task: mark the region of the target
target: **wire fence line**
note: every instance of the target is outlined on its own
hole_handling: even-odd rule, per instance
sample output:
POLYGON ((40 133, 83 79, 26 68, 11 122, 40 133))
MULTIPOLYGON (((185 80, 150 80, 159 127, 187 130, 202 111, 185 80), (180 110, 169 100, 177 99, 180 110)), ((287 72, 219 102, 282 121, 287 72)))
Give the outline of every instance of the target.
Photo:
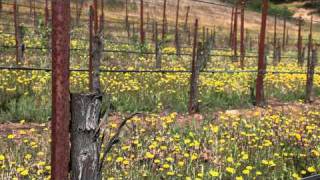
MULTIPOLYGON (((155 55, 157 54, 155 52, 139 51, 132 51, 120 50, 104 49, 103 52, 108 53, 119 53, 136 54, 155 55)), ((236 57, 241 57, 241 55, 234 56, 234 55, 215 54, 212 54, 209 56, 214 57, 231 57, 229 58, 236 57)), ((29 49, 34 50, 51 50, 51 48, 43 47, 25 47, 25 50, 29 49)), ((89 49, 83 48, 70 48, 71 51, 89 51, 89 49)), ((243 57, 248 58, 258 58, 258 56, 256 55, 246 55, 243 57)), ((175 56, 176 56, 176 53, 161 53, 162 55, 175 56)), ((285 59, 296 58, 296 56, 282 56, 281 58, 285 59)), ((15 46, 0 46, 0 48, 8 48, 13 49, 17 47, 15 46)), ((190 53, 180 53, 181 56, 192 56, 192 54, 190 53)), ((269 58, 273 58, 272 56, 270 57, 269 55, 269 58)), ((213 50, 215 50, 214 48, 213 50)))
MULTIPOLYGON (((77 38, 77 40, 84 41, 88 41, 88 39, 82 38, 77 37, 76 35, 81 35, 76 33, 71 33, 71 37, 73 34, 74 38, 77 38)), ((112 36, 112 38, 124 38, 128 39, 131 37, 125 36, 112 36)), ((0 34, 9 35, 15 35, 14 33, 6 32, 0 32, 0 34)), ((249 35, 249 38, 248 39, 255 41, 259 40, 258 39, 257 37, 253 37, 249 35)), ((0 23, 0 25, 6 26, 8 25, 12 25, 13 27, 13 24, 10 24, 0 23)), ((226 38, 222 36, 219 37, 222 37, 223 38, 219 38, 216 33, 217 40, 218 39, 226 39, 226 38)), ((290 41, 297 41, 297 39, 295 38, 290 38, 290 41)), ((309 39, 307 38, 303 38, 300 40, 306 41, 309 39)), ((297 44, 295 43, 291 44, 288 44, 288 46, 293 46, 297 44)), ((312 40, 316 43, 317 41, 316 39, 312 40)), ((147 40, 152 40, 152 38, 148 38, 147 40)), ((27 37, 30 35, 25 35, 25 37, 27 37)), ((283 34, 279 34, 277 35, 281 35, 283 34)), ((84 35, 82 34, 81 34, 82 36, 84 35)), ((33 34, 32 36, 34 37, 33 34)), ((199 29, 201 29, 200 27, 199 29)))
MULTIPOLYGON (((118 53, 137 54, 154 55, 158 54, 156 52, 138 51, 119 50, 105 49, 104 48, 103 52, 108 53, 118 53)), ((235 57, 242 57, 239 55, 234 55, 216 54, 210 54, 210 57, 226 57, 230 58, 235 57)), ((51 50, 51 48, 43 47, 25 47, 26 50, 51 50)), ((224 6, 223 4, 211 3, 206 1, 200 0, 189 0, 192 1, 204 3, 207 3, 215 5, 224 6)), ((84 51, 88 52, 89 50, 90 49, 82 48, 72 48, 69 50, 74 51, 84 51)), ((248 58, 258 58, 258 56, 256 55, 246 55, 243 57, 248 58)), ((298 58, 295 56, 281 56, 281 58, 285 59, 294 58, 298 58)), ((182 53, 179 55, 184 56, 192 56, 192 54, 190 53, 182 53)), ((160 54, 165 55, 171 55, 173 56, 177 54, 175 53, 164 53, 166 52, 160 54)), ((1 49, 1 47, 6 48, 16 48, 16 46, 0 46, 1 49)), ((113 23, 123 23, 123 21, 114 21, 113 23)), ((273 56, 268 56, 269 58, 273 58, 273 56)), ((230 8, 233 6, 225 6, 230 8)), ((109 23, 111 23, 113 22, 111 21, 110 20, 109 23)), ((104 21, 107 22, 108 22, 108 21, 104 21)))
MULTIPOLYGON (((189 1, 198 2, 205 3, 214 5, 223 6, 230 8, 232 7, 232 6, 221 4, 215 3, 199 0, 191 0, 189 1)), ((120 24, 124 24, 124 22, 120 20, 115 20, 111 21, 105 20, 103 21, 108 24, 116 23, 120 24)), ((287 46, 294 46, 297 44, 287 44, 287 46)), ((256 40, 259 38, 254 37, 253 39, 251 36, 251 40, 256 40)), ((81 19, 80 17, 80 20, 88 21, 88 19, 81 19)), ((8 5, 12 5, 14 4, 7 3, 3 3, 8 5)), ((296 41, 298 39, 293 39, 291 38, 290 40, 296 41)), ((21 6, 30 7, 27 5, 23 5, 21 6)), ((293 58, 291 57, 282 57, 285 58, 293 58)), ((123 38, 121 37, 114 37, 117 38, 123 38)), ((124 44, 120 42, 119 42, 119 44, 124 44)), ((301 39, 304 40, 309 40, 307 39, 301 39)), ((129 38, 127 37, 122 37, 125 38, 129 38)), ((40 8, 38 9, 42 9, 44 8, 40 8)), ((145 24, 149 24, 147 23, 149 22, 145 23, 145 24)), ((182 26, 180 27, 183 27, 183 25, 181 24, 182 26)), ((84 41, 86 40, 84 39, 83 39, 84 41)), ((314 42, 316 43, 315 40, 314 42)), ((152 24, 151 22, 150 24, 152 24)))
MULTIPOLYGON (((199 72, 203 73, 220 74, 229 74, 250 73, 255 73, 274 74, 296 74, 300 75, 309 73, 306 71, 268 71, 248 70, 202 70, 199 72)), ((120 70, 104 69, 100 69, 100 72, 115 73, 192 73, 192 71, 190 70, 160 70, 162 69, 156 70, 120 70)), ((43 71, 50 72, 53 70, 50 68, 46 68, 26 67, 6 66, 0 66, 0 70, 7 70, 28 71, 43 71)), ((89 72, 89 69, 69 69, 70 72, 89 72)), ((320 72, 315 72, 313 73, 320 76, 320 72)))

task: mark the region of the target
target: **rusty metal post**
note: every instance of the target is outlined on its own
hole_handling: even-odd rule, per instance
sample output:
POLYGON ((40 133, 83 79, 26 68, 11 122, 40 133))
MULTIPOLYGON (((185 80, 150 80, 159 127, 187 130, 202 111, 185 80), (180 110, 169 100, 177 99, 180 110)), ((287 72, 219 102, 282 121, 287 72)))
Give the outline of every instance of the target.
POLYGON ((97 34, 98 32, 98 25, 99 27, 98 22, 98 0, 94 0, 93 4, 93 8, 94 12, 93 10, 94 16, 94 34, 97 34))
POLYGON ((147 17, 145 25, 146 23, 146 32, 148 32, 148 26, 150 26, 150 15, 148 11, 147 13, 147 17))
POLYGON ((283 37, 282 48, 283 52, 285 50, 286 38, 286 18, 284 18, 283 22, 284 20, 283 27, 283 37))
POLYGON ((197 18, 195 22, 194 33, 193 51, 192 54, 192 67, 191 71, 192 71, 190 82, 190 91, 189 100, 189 104, 188 109, 190 115, 199 111, 197 95, 198 92, 196 72, 196 59, 197 49, 198 39, 197 41, 198 35, 198 20, 197 18))
POLYGON ((313 82, 314 78, 314 73, 317 60, 317 49, 312 47, 312 54, 311 61, 308 65, 307 69, 307 73, 306 90, 305 103, 312 103, 314 100, 313 82))
POLYGON ((216 47, 216 36, 217 38, 216 33, 216 26, 214 26, 212 40, 213 38, 213 47, 216 47))
POLYGON ((18 25, 20 26, 16 27, 18 28, 17 31, 17 37, 18 49, 17 53, 18 51, 17 57, 18 55, 18 62, 23 62, 24 58, 24 52, 25 46, 23 40, 24 42, 24 33, 23 26, 18 25))
POLYGON ((91 92, 93 90, 92 86, 93 88, 93 75, 92 77, 93 71, 93 65, 92 61, 93 57, 93 29, 94 13, 94 9, 91 5, 89 11, 89 69, 88 67, 89 71, 89 88, 91 92))
POLYGON ((84 2, 85 1, 81 0, 76 0, 76 24, 78 27, 80 19, 83 7, 84 2), (79 1, 80 1, 80 7, 79 5, 79 1))
POLYGON ((206 37, 205 30, 205 26, 203 26, 202 29, 202 41, 204 44, 206 37))
POLYGON ((260 33, 259 52, 258 69, 258 73, 256 81, 256 105, 259 106, 264 106, 266 102, 265 103, 264 90, 264 79, 266 67, 266 62, 265 55, 264 50, 265 52, 265 44, 266 28, 268 9, 268 1, 270 0, 263 0, 262 14, 261 27, 260 33))
POLYGON ((36 10, 36 4, 35 6, 36 2, 37 1, 33 0, 33 14, 34 26, 36 30, 37 24, 37 20, 36 17, 37 19, 36 15, 37 17, 36 10))
POLYGON ((175 40, 176 52, 177 56, 180 56, 180 51, 179 36, 179 12, 180 0, 177 0, 177 4, 176 15, 175 32, 175 40))
POLYGON ((19 8, 16 0, 15 0, 13 6, 14 23, 15 35, 15 39, 16 57, 16 64, 18 65, 23 61, 24 55, 24 47, 23 40, 24 36, 23 27, 19 25, 19 8))
POLYGON ((279 65, 277 64, 280 63, 281 59, 281 52, 282 54, 281 49, 281 45, 280 41, 277 41, 277 46, 274 53, 273 65, 275 66, 279 65))
POLYGON ((100 28, 99 26, 100 30, 99 28, 100 33, 104 34, 103 33, 104 29, 104 0, 101 0, 101 8, 100 23, 100 28))
POLYGON ((245 30, 245 48, 248 49, 249 47, 249 32, 247 28, 245 30))
POLYGON ((151 29, 152 35, 151 39, 153 43, 155 40, 155 21, 153 21, 151 25, 151 29))
POLYGON ((140 0, 140 34, 141 44, 144 44, 145 43, 145 39, 144 26, 144 5, 143 0, 140 0))
POLYGON ((18 6, 17 8, 17 4, 16 0, 15 0, 13 6, 14 23, 15 35, 15 41, 16 57, 16 64, 18 65, 20 61, 19 56, 19 49, 18 34, 18 24, 17 20, 18 21, 17 13, 18 9, 17 11, 18 6))
POLYGON ((77 27, 79 24, 78 13, 79 15, 79 0, 75 0, 75 12, 76 10, 75 15, 75 21, 77 27))
POLYGON ((155 24, 155 49, 156 63, 156 67, 157 69, 161 69, 161 52, 160 45, 158 37, 158 25, 156 21, 155 24))
POLYGON ((33 5, 32 4, 33 0, 29 0, 29 14, 31 18, 32 16, 32 11, 33 5))
POLYGON ((189 46, 191 43, 191 27, 192 29, 191 25, 189 26, 188 27, 188 40, 187 41, 189 42, 187 42, 189 46))
POLYGON ((276 62, 276 58, 277 44, 277 17, 275 14, 274 21, 274 32, 273 47, 273 60, 274 64, 276 62))
MULTIPOLYGON (((260 33, 259 35, 258 33, 257 38, 258 43, 257 43, 259 47, 260 41, 260 33)), ((258 46, 257 48, 259 48, 258 46)))
POLYGON ((265 49, 265 54, 269 54, 270 46, 270 40, 268 35, 266 36, 265 49))
POLYGON ((163 41, 166 33, 166 25, 167 21, 166 16, 166 0, 164 0, 163 11, 163 16, 162 31, 162 39, 163 41))
POLYGON ((298 52, 298 64, 299 66, 303 66, 303 62, 302 59, 303 61, 302 52, 302 40, 301 29, 302 23, 302 19, 300 16, 298 24, 298 40, 297 44, 298 52))
POLYGON ((48 0, 45 0, 45 26, 48 26, 49 16, 48 2, 48 0))
POLYGON ((127 31, 128 39, 129 41, 130 39, 130 26, 129 21, 128 6, 128 0, 126 0, 125 5, 126 10, 124 11, 126 12, 125 19, 125 26, 127 31))
POLYGON ((185 29, 187 29, 188 21, 189 16, 190 6, 187 6, 187 9, 185 23, 185 29))
POLYGON ((233 30, 234 22, 233 24, 234 18, 234 7, 232 7, 231 17, 230 30, 230 36, 229 34, 230 39, 229 37, 230 42, 229 42, 231 47, 233 48, 233 30))
POLYGON ((145 23, 146 25, 146 31, 147 33, 149 28, 147 27, 150 27, 150 23, 151 25, 150 20, 150 14, 151 13, 147 12, 147 22, 145 23))
POLYGON ((129 28, 129 22, 128 7, 128 0, 126 0, 125 3, 125 14, 126 12, 125 17, 125 21, 127 32, 129 28))
POLYGON ((312 40, 313 41, 312 33, 313 31, 313 16, 311 16, 310 30, 309 34, 308 45, 307 63, 307 67, 311 66, 310 65, 311 59, 310 55, 311 57, 311 51, 313 44, 312 40))
POLYGON ((241 25, 240 40, 241 43, 240 46, 241 55, 240 64, 241 69, 244 69, 244 60, 245 54, 244 39, 244 15, 245 11, 244 13, 245 2, 246 1, 242 0, 241 5, 241 25))
POLYGON ((70 122, 70 104, 69 83, 69 79, 70 35, 70 0, 55 0, 51 2, 52 4, 52 70, 52 129, 51 164, 51 180, 64 180, 68 179, 70 152, 69 126, 70 122))
POLYGON ((253 39, 251 35, 249 38, 249 48, 251 52, 253 48, 253 39))
POLYGON ((233 36, 233 45, 234 55, 233 59, 234 57, 233 61, 237 61, 237 34, 238 22, 237 24, 238 20, 238 4, 236 4, 234 15, 234 21, 233 36))
POLYGON ((211 36, 209 36, 209 28, 206 28, 206 40, 210 39, 211 38, 213 37, 211 36))

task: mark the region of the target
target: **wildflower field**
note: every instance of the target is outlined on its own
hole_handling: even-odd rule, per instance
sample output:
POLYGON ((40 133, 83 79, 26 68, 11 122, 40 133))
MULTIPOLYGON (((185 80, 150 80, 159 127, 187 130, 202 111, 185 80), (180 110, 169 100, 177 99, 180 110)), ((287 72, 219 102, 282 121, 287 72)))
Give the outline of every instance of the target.
MULTIPOLYGON (((154 55, 143 54, 143 52, 153 51, 153 47, 148 45, 142 49, 139 45, 118 45, 105 41, 106 47, 109 51, 128 51, 141 52, 141 54, 131 54, 115 52, 106 52, 101 63, 101 90, 106 96, 108 100, 103 105, 112 104, 117 112, 130 112, 143 111, 160 112, 166 109, 176 112, 186 112, 190 82, 190 73, 184 71, 190 71, 191 65, 191 56, 185 56, 179 57, 175 55, 175 48, 168 46, 163 49, 164 53, 169 53, 162 56, 162 70, 168 70, 168 73, 151 73, 142 71, 153 69, 155 62, 154 55), (111 72, 109 71, 126 70, 130 72, 111 72), (137 70, 142 72, 134 73, 129 70, 137 70), (178 73, 169 71, 178 71, 178 73)), ((210 59, 204 72, 199 75, 199 97, 200 105, 204 111, 246 107, 251 107, 253 102, 252 92, 255 86, 257 57, 245 57, 245 68, 240 70, 238 62, 232 62, 232 51, 213 50, 213 55, 210 59)), ((0 76, 0 92, 6 96, 1 96, 0 121, 25 119, 29 121, 43 122, 47 120, 51 113, 51 72, 45 70, 2 70, 0 76)), ((266 98, 282 102, 298 101, 304 98, 306 79, 306 67, 298 66, 294 51, 287 51, 283 53, 290 58, 283 58, 279 66, 273 66, 271 56, 268 60, 267 73, 265 79, 265 88, 266 98)), ((70 86, 72 92, 89 92, 89 73, 81 70, 88 68, 88 56, 86 51, 80 50, 71 51, 70 69, 75 70, 70 72, 70 86)), ((25 63, 20 66, 47 68, 51 67, 48 49, 33 49, 31 47, 46 48, 45 38, 34 36, 30 36, 30 40, 26 39, 26 46, 32 49, 26 49, 25 63)), ((5 66, 11 65, 16 60, 10 49, 3 49, 4 53, 0 65, 5 66)), ((80 40, 71 40, 71 48, 78 49, 87 49, 88 44, 80 40)), ((14 40, 13 35, 2 35, 0 38, 6 46, 14 46, 14 40)), ((315 73, 314 80, 315 95, 319 95, 320 75, 315 73)), ((191 49, 184 49, 185 53, 190 53, 191 49)), ((248 51, 248 55, 256 53, 248 51)))
MULTIPOLYGON (((154 30, 157 20, 155 7, 152 24, 148 13, 146 26, 146 42, 139 42, 140 35, 135 28, 138 24, 138 15, 131 16, 129 25, 125 24, 117 11, 108 9, 109 17, 99 21, 99 32, 91 36, 94 42, 89 43, 89 25, 86 18, 93 23, 93 11, 87 1, 80 6, 87 12, 79 15, 79 23, 74 22, 70 24, 70 52, 68 59, 69 75, 70 84, 68 89, 71 94, 80 93, 96 93, 102 96, 101 105, 99 99, 81 114, 86 117, 83 132, 94 135, 97 162, 106 160, 101 169, 103 179, 161 180, 165 179, 202 180, 252 180, 281 180, 300 179, 320 173, 320 90, 320 66, 315 66, 312 90, 313 103, 305 103, 307 76, 307 58, 317 59, 317 46, 307 48, 307 22, 302 29, 304 35, 299 35, 304 46, 303 52, 304 62, 298 62, 297 41, 290 36, 295 36, 296 21, 288 18, 288 30, 283 32, 283 43, 274 36, 274 44, 269 40, 274 34, 267 31, 264 59, 260 58, 260 62, 266 66, 263 89, 266 102, 266 107, 257 107, 256 86, 258 72, 258 43, 261 39, 257 38, 257 19, 250 20, 251 26, 245 32, 246 39, 243 66, 240 61, 241 52, 237 52, 237 30, 229 34, 224 19, 221 26, 215 25, 210 37, 208 28, 195 26, 194 33, 188 22, 183 26, 178 23, 179 16, 177 12, 176 35, 171 28, 159 39, 160 33, 154 30), (200 64, 197 88, 197 100, 199 104, 199 112, 190 113, 192 84, 192 75, 196 74, 194 69, 203 58, 205 63, 200 64), (93 91, 89 81, 89 72, 92 65, 89 58, 99 61, 99 65, 93 74, 98 71, 99 88, 93 91), (97 122, 93 125, 88 122, 97 117, 97 122), (107 154, 102 154, 114 140, 107 154), (179 39, 181 44, 179 56, 177 52, 179 39), (110 16, 116 17, 122 21, 114 21, 110 16), (280 58, 277 63, 274 58, 277 54, 280 58), (195 40, 192 45, 193 32, 195 40), (195 33, 200 28, 202 32, 195 33)), ((53 64, 53 52, 55 41, 51 34, 53 24, 39 12, 38 19, 34 18, 32 23, 21 19, 30 20, 28 5, 21 5, 18 25, 22 32, 14 32, 5 21, 11 21, 2 17, 0 25, 0 180, 33 180, 52 179, 54 166, 50 163, 54 153, 54 141, 58 134, 52 133, 55 126, 53 107, 53 71, 58 69, 53 64), (18 46, 18 35, 23 34, 23 46, 18 46), (23 48, 23 58, 19 59, 18 54, 23 48)), ((138 5, 129 1, 129 11, 137 11, 138 5)), ((203 12, 208 15, 202 4, 191 8, 200 8, 194 12, 203 12)), ((0 14, 11 10, 6 1, 0 14)), ((66 136, 74 136, 72 123, 66 136)), ((73 176, 71 163, 66 175, 73 176)), ((231 28, 237 28, 237 23, 232 19, 231 28)), ((117 1, 120 8, 124 10, 124 2, 117 1)), ((218 6, 224 7, 230 1, 224 2, 218 6)), ((72 158, 72 153, 60 155, 72 158)), ((69 109, 57 103, 60 109, 69 109)), ((71 2, 71 15, 75 10, 71 2)), ((232 6, 232 18, 236 12, 232 6)), ((68 139, 71 148, 75 145, 68 139)), ((314 32, 320 29, 316 24, 314 32)), ((70 103, 70 97, 63 97, 70 103)), ((272 4, 273 9, 278 4, 272 4)), ((92 169, 96 168, 93 162, 92 169)))
MULTIPOLYGON (((298 102, 295 106, 288 106, 283 109, 279 108, 255 109, 242 111, 235 113, 231 111, 192 116, 181 115, 176 113, 165 115, 150 114, 137 117, 130 120, 122 134, 120 143, 116 145, 107 157, 107 162, 103 170, 103 174, 106 179, 298 179, 316 173, 320 171, 320 141, 319 120, 320 116, 319 109, 311 106, 306 106, 298 102)), ((50 144, 49 127, 48 123, 27 125, 25 120, 21 120, 17 125, 6 125, 12 128, 8 130, 1 125, 0 174, 1 179, 50 179, 50 144)), ((109 138, 118 126, 120 115, 113 115, 106 127, 109 138)))
MULTIPOLYGON (((129 121, 126 128, 122 133, 120 143, 116 145, 107 157, 107 162, 103 170, 103 174, 106 179, 260 179, 297 179, 320 172, 320 139, 319 124, 320 112, 316 105, 306 107, 299 102, 304 96, 305 79, 304 68, 297 66, 295 61, 290 59, 283 62, 276 67, 272 66, 268 67, 268 71, 284 71, 288 74, 269 73, 266 77, 266 89, 267 97, 278 102, 298 102, 299 109, 294 114, 291 108, 280 110, 276 107, 269 107, 265 110, 259 109, 246 110, 235 114, 219 110, 225 109, 248 108, 252 107, 252 100, 250 96, 250 89, 254 84, 256 73, 202 73, 200 77, 200 99, 203 111, 202 115, 188 116, 183 114, 187 108, 189 81, 190 73, 122 73, 102 72, 101 77, 102 88, 106 96, 105 106, 110 103, 115 107, 113 115, 106 126, 108 137, 112 136, 122 116, 130 112, 144 111, 144 114, 129 121), (300 74, 293 74, 289 72, 303 72, 300 74)), ((5 123, 1 128, 0 161, 1 168, 0 175, 1 179, 50 179, 50 126, 48 122, 51 112, 51 73, 43 71, 2 70, 0 76, 0 93, 6 96, 1 96, 1 110, 0 118, 2 122, 10 121, 17 122, 16 127, 5 123), (36 121, 41 124, 29 124, 36 121)), ((70 78, 72 92, 88 92, 88 73, 73 71, 70 78)), ((175 70, 188 70, 190 58, 164 57, 164 68, 170 69, 173 65, 175 70)), ((224 70, 235 71, 239 70, 238 65, 231 62, 227 63, 218 58, 212 57, 211 62, 214 70, 224 70)), ((154 58, 141 55, 136 57, 131 57, 132 62, 126 62, 129 70, 140 67, 133 62, 151 64, 154 58)), ((314 85, 316 94, 319 95, 320 77, 315 75, 314 85)), ((73 66, 75 70, 85 66, 86 55, 78 64, 73 66)), ((37 61, 32 58, 25 62, 30 65, 37 61)), ((247 65, 246 70, 257 70, 254 66, 247 65)), ((13 61, 13 57, 7 59, 6 64, 13 61)), ((109 46, 116 49, 120 47, 109 46)), ((110 70, 119 68, 115 66, 110 70)), ((76 56, 81 57, 79 52, 76 56)), ((247 59, 249 64, 251 59, 247 59)))

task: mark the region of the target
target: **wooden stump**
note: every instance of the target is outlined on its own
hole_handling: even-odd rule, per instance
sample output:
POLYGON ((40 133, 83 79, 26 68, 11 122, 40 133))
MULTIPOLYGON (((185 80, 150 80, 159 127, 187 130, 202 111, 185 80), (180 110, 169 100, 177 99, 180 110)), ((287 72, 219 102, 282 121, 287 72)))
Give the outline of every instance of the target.
POLYGON ((71 97, 71 158, 71 180, 101 180, 101 173, 99 170, 100 165, 99 154, 100 156, 101 143, 99 139, 100 130, 99 126, 100 122, 100 113, 102 101, 102 95, 98 93, 93 93, 89 94, 72 94, 71 97))

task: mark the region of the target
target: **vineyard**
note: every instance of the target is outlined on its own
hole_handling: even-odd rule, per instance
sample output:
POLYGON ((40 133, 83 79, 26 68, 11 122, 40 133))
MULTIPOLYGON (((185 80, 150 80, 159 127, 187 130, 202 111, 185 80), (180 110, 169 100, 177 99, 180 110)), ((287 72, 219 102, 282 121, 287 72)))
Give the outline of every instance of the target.
POLYGON ((276 179, 317 179, 320 172, 320 111, 319 107, 320 83, 320 70, 318 66, 318 47, 320 43, 320 17, 316 14, 295 17, 287 8, 282 9, 268 0, 262 0, 259 11, 253 11, 251 1, 187 0, 41 0, 0 0, 0 179, 94 179, 276 179))

